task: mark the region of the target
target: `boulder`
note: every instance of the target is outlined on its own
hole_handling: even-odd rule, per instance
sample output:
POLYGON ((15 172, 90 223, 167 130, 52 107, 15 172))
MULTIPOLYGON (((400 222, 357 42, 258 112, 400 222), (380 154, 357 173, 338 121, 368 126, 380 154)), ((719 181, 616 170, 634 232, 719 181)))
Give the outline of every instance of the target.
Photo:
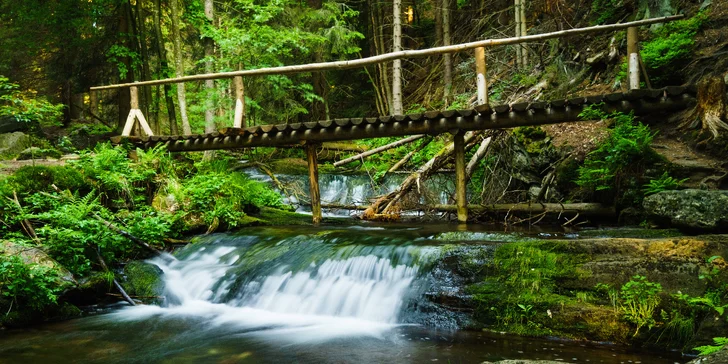
POLYGON ((61 157, 62 153, 54 149, 43 149, 36 147, 32 147, 24 150, 18 155, 17 160, 45 159, 57 159, 61 157))
POLYGON ((5 133, 9 133, 29 130, 33 124, 25 122, 21 122, 15 119, 15 117, 5 115, 7 116, 0 116, 0 134, 5 133))
POLYGON ((19 153, 26 149, 31 147, 31 137, 28 135, 21 132, 14 132, 12 133, 0 134, 0 155, 14 155, 19 153))
POLYGON ((723 364, 728 363, 728 347, 725 347, 721 350, 713 354, 695 359, 689 362, 688 364, 723 364))
POLYGON ((163 279, 163 271, 156 265, 140 261, 134 261, 127 264, 124 269, 124 278, 122 285, 127 293, 134 298, 138 298, 148 302, 161 303, 164 292, 165 285, 163 279))
POLYGON ((60 276, 63 281, 71 283, 75 283, 75 279, 71 273, 43 251, 37 248, 22 245, 7 241, 0 241, 0 254, 11 256, 15 255, 20 256, 25 264, 36 264, 57 270, 60 276))
POLYGON ((722 190, 705 190, 689 189, 687 190, 663 191, 645 198, 643 204, 645 211, 649 217, 658 223, 668 224, 675 227, 696 231, 709 231, 728 230, 728 191, 722 190))

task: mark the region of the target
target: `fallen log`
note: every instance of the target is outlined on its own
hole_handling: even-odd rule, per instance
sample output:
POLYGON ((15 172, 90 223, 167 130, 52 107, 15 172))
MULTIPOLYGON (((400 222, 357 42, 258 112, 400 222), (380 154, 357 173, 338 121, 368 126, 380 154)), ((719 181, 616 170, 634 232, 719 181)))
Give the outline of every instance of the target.
MULTIPOLYGON (((400 184, 400 188, 386 195, 380 197, 366 209, 360 218, 367 220, 378 219, 390 220, 396 218, 394 208, 395 204, 405 196, 415 185, 419 188, 420 180, 426 178, 435 171, 442 167, 454 153, 454 143, 450 143, 439 152, 436 156, 431 159, 417 171, 411 174, 400 184)), ((464 137, 464 143, 467 144, 476 136, 476 132, 467 132, 464 137)))
POLYGON ((427 146, 432 140, 432 138, 428 138, 419 145, 416 149, 411 151, 404 157, 394 165, 386 172, 388 173, 392 173, 398 170, 410 160, 415 154, 419 152, 427 146))
POLYGON ((470 180, 475 169, 478 164, 487 153, 492 140, 492 136, 484 138, 479 147, 469 162, 466 167, 465 173, 465 177, 466 181, 470 180))
MULTIPOLYGON (((565 204, 555 203, 517 203, 515 204, 497 204, 475 205, 468 205, 468 210, 477 213, 557 213, 571 214, 574 213, 584 216, 615 217, 617 213, 613 207, 597 203, 569 203, 565 204)), ((434 205, 431 210, 446 212, 457 212, 457 205, 434 205)))
POLYGON ((338 167, 354 161, 361 160, 366 157, 409 143, 425 137, 425 135, 414 135, 409 137, 408 137, 380 147, 361 153, 334 163, 333 166, 338 167))
MULTIPOLYGON (((513 204, 468 204, 468 211, 476 213, 510 213, 514 214, 523 213, 533 213, 531 214, 544 213, 577 214, 581 216, 604 217, 616 217, 616 212, 614 208, 597 203, 568 203, 564 204, 554 203, 517 203, 513 204)), ((457 212, 457 206, 450 204, 438 204, 434 205, 422 205, 415 208, 403 209, 407 211, 457 212)), ((321 208, 332 209, 355 210, 366 210, 369 206, 357 205, 335 204, 324 204, 321 208)))

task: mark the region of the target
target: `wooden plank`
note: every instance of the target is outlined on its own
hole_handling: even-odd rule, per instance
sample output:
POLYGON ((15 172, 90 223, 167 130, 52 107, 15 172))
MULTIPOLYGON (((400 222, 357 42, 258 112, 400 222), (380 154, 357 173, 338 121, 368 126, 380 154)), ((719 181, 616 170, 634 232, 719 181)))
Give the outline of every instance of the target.
POLYGON ((478 113, 482 115, 488 114, 488 115, 492 113, 492 109, 491 109, 490 105, 486 104, 483 104, 476 106, 474 110, 478 113))
POLYGON ((526 102, 522 102, 524 103, 517 103, 510 105, 512 110, 513 111, 517 112, 521 112, 526 111, 530 104, 526 102))
POLYGON ((498 105, 493 108, 493 109, 496 114, 500 114, 509 113, 510 111, 510 106, 508 105, 498 105))

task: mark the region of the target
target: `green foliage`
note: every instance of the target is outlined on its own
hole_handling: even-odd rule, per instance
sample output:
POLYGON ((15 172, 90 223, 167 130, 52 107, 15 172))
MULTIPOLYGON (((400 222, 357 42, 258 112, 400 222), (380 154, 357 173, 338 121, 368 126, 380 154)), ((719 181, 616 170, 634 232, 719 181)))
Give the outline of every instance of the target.
POLYGON ((662 191, 669 190, 675 190, 679 188, 688 178, 680 180, 674 178, 670 176, 665 172, 657 179, 651 179, 649 183, 644 185, 643 191, 645 196, 657 193, 662 191))
POLYGON ((623 8, 622 0, 595 0, 592 4, 592 12, 596 17, 594 23, 599 24, 603 24, 614 21, 623 8))
POLYGON ((8 189, 16 192, 21 196, 29 195, 41 191, 52 192, 54 184, 58 189, 65 190, 85 190, 87 187, 83 176, 78 170, 68 166, 57 166, 53 167, 45 166, 25 166, 20 168, 12 175, 6 181, 8 189))
MULTIPOLYGON (((627 167, 642 162, 652 155, 650 145, 654 135, 646 125, 634 122, 633 114, 611 113, 608 117, 613 120, 614 125, 606 139, 601 142, 597 149, 588 154, 583 166, 579 168, 579 176, 576 182, 580 186, 592 188, 598 191, 611 189, 615 187, 616 181, 627 167)), ((580 116, 585 119, 592 119, 596 116, 604 119, 608 116, 593 106, 585 110, 580 116)))
MULTIPOLYGON (((695 49, 695 37, 708 18, 708 11, 702 11, 688 19, 665 23, 655 31, 651 39, 642 43, 640 54, 643 60, 648 73, 654 86, 679 83, 680 79, 676 78, 682 68, 690 61, 695 49)), ((628 65, 625 60, 621 66, 617 79, 627 79, 628 65)))
POLYGON ((646 277, 637 275, 621 287, 620 296, 622 300, 620 308, 625 319, 635 325, 636 329, 633 336, 636 336, 641 328, 646 326, 650 329, 657 324, 654 317, 655 311, 660 302, 659 294, 662 292, 662 286, 658 283, 650 282, 646 277))
POLYGON ((717 352, 726 347, 728 347, 728 337, 714 337, 713 340, 715 344, 713 345, 708 345, 696 347, 695 346, 694 350, 698 351, 699 355, 703 356, 711 354, 717 352))
POLYGON ((50 103, 44 97, 38 97, 36 91, 21 91, 18 84, 11 83, 7 77, 0 75, 0 117, 12 117, 18 121, 23 122, 38 122, 43 126, 59 125, 59 121, 62 115, 63 105, 50 103))
POLYGON ((20 256, 8 256, 0 254, 0 296, 12 301, 12 306, 6 309, 9 312, 14 309, 22 309, 41 310, 46 306, 57 303, 58 294, 65 288, 59 282, 60 278, 58 272, 51 268, 41 265, 32 263, 27 265, 20 256))

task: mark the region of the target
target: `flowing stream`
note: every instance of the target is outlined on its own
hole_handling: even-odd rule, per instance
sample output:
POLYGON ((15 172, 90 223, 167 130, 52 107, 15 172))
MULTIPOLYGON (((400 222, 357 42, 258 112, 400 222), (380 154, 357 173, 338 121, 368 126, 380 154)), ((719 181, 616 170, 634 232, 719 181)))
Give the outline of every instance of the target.
POLYGON ((226 363, 249 362, 347 363, 376 362, 420 363, 425 362, 477 363, 487 360, 514 359, 546 359, 572 362, 665 364, 686 361, 673 355, 628 352, 623 348, 511 337, 477 332, 451 331, 424 325, 432 319, 422 312, 424 292, 431 288, 433 263, 441 253, 443 244, 461 235, 481 243, 528 238, 523 234, 443 232, 453 226, 404 227, 350 226, 323 228, 298 227, 247 229, 244 233, 207 236, 171 255, 150 260, 163 272, 166 300, 161 306, 145 305, 130 307, 120 304, 109 313, 43 326, 35 329, 12 331, 0 335, 0 362, 55 362, 226 363))

